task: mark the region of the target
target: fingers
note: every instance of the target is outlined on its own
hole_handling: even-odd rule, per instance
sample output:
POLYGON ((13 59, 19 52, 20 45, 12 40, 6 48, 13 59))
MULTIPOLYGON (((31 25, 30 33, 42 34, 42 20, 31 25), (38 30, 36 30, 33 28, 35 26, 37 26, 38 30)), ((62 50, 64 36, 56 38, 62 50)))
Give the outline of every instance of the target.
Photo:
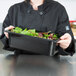
POLYGON ((64 34, 64 35, 60 37, 60 39, 57 43, 60 47, 64 49, 68 48, 72 40, 72 38, 69 33, 68 33, 64 34))
POLYGON ((58 41, 59 46, 64 49, 68 48, 68 47, 70 43, 68 40, 62 40, 58 41))
POLYGON ((8 29, 10 30, 16 27, 13 26, 9 26, 8 29))
POLYGON ((5 30, 10 30, 16 27, 12 26, 11 24, 10 26, 5 28, 5 30))
POLYGON ((64 35, 59 38, 62 40, 64 40, 71 37, 69 33, 65 33, 64 35))
MULTIPOLYGON (((5 30, 10 30, 16 27, 12 26, 11 24, 10 26, 5 28, 4 30, 7 31, 5 30)), ((9 38, 8 34, 9 33, 5 32, 4 33, 7 38, 9 38)))
POLYGON ((5 32, 4 33, 7 38, 9 38, 8 34, 9 33, 5 32))
POLYGON ((65 40, 67 37, 68 36, 64 35, 60 37, 61 40, 65 40))
POLYGON ((67 43, 69 40, 61 40, 56 43, 60 44, 67 43))
POLYGON ((56 43, 60 46, 60 47, 64 49, 68 48, 71 42, 71 40, 67 39, 65 40, 61 40, 56 43))

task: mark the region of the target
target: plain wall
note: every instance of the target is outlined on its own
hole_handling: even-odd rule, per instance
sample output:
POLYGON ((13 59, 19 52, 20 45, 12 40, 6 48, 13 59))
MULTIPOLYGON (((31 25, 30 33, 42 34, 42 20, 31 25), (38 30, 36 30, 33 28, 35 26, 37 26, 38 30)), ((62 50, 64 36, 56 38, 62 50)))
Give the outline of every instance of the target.
POLYGON ((24 1, 25 0, 0 0, 0 23, 3 22, 3 21, 6 16, 8 12, 8 10, 10 7, 11 6, 14 4, 24 1))

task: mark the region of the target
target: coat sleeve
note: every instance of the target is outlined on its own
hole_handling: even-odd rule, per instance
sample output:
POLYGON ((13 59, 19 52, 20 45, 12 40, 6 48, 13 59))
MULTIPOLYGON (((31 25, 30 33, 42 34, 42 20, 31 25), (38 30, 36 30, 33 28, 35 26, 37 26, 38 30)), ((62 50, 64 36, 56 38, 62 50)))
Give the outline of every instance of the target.
POLYGON ((8 27, 8 26, 12 25, 12 18, 13 14, 12 16, 13 8, 11 6, 10 9, 9 8, 8 13, 3 23, 2 30, 2 35, 0 36, 0 40, 1 40, 4 46, 3 49, 7 50, 11 50, 9 47, 9 45, 8 40, 4 34, 4 28, 8 27))
POLYGON ((71 35, 72 39, 71 43, 68 48, 64 50, 60 47, 58 47, 59 53, 59 54, 64 55, 71 55, 72 56, 75 52, 75 42, 74 44, 75 40, 74 42, 74 37, 71 29, 68 16, 66 11, 64 7, 59 7, 62 9, 59 9, 58 18, 58 22, 57 29, 56 33, 60 36, 59 37, 65 34, 65 33, 69 33, 71 35))

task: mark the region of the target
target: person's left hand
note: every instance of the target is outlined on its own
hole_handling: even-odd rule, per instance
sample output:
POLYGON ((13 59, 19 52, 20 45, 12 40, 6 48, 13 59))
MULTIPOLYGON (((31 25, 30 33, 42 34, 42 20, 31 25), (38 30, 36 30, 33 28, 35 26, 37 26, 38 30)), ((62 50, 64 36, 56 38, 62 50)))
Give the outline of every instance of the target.
POLYGON ((66 33, 62 36, 61 36, 59 41, 57 42, 61 48, 65 49, 64 50, 68 48, 72 40, 72 38, 70 34, 68 33, 66 33))

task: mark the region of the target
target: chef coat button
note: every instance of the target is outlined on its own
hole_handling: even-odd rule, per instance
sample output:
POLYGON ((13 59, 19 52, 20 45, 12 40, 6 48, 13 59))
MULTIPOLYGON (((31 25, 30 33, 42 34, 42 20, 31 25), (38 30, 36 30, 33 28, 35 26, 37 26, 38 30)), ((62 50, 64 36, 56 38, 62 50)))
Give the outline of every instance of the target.
POLYGON ((43 12, 38 13, 41 15, 43 15, 43 12))

